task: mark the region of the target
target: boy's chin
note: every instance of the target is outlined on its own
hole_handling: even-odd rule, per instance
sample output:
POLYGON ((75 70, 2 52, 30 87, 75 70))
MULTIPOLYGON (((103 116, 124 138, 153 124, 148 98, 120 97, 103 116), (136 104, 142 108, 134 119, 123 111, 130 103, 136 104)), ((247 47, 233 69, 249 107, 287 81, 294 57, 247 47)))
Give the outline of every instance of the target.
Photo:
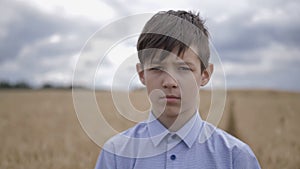
POLYGON ((179 111, 181 110, 176 110, 170 109, 172 110, 165 110, 164 115, 164 117, 175 119, 173 118, 177 118, 180 113, 179 111))
POLYGON ((171 107, 168 106, 164 107, 157 107, 153 109, 157 111, 155 111, 155 116, 159 118, 161 116, 165 117, 166 118, 177 118, 177 117, 180 113, 180 107, 171 107))

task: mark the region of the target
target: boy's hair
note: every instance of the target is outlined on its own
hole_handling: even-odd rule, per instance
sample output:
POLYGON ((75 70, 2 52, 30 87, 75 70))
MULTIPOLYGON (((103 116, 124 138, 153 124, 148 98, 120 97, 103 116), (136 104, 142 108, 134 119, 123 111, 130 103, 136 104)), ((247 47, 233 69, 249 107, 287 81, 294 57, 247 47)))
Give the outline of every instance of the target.
MULTIPOLYGON (((167 11, 163 11, 159 12, 152 17, 145 25, 137 43, 138 56, 141 64, 143 65, 146 61, 152 61, 155 54, 153 52, 148 53, 143 49, 161 49, 166 51, 171 52, 177 51, 177 56, 181 56, 188 48, 191 48, 199 57, 201 64, 201 71, 203 71, 208 65, 210 55, 209 44, 208 40, 209 34, 207 30, 204 25, 204 21, 199 17, 199 13, 195 13, 183 11, 176 11, 171 10, 167 11)), ((159 59, 162 60, 166 58, 168 52, 162 52, 159 59)))

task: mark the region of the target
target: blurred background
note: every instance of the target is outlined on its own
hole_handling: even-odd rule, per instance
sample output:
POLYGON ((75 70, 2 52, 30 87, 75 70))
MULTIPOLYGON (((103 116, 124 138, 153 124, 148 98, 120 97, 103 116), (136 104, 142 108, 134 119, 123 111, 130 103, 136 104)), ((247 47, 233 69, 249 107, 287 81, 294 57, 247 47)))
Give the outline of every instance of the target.
MULTIPOLYGON (((93 168, 101 148, 91 141, 79 125, 73 105, 71 89, 73 73, 82 48, 90 37, 100 28, 126 16, 142 13, 153 13, 163 10, 188 10, 199 12, 201 17, 205 20, 213 43, 221 59, 225 73, 228 91, 224 114, 219 127, 234 135, 250 145, 261 163, 262 168, 294 169, 300 167, 300 129, 298 123, 300 119, 300 80, 299 76, 300 70, 300 2, 296 0, 234 0, 229 2, 225 0, 202 0, 196 1, 188 0, 184 1, 174 0, 159 1, 89 0, 78 0, 74 1, 64 0, 0 0, 0 7, 0 78, 0 168, 93 168)), ((121 131, 135 124, 119 116, 108 91, 112 87, 113 75, 124 59, 124 54, 136 51, 134 37, 131 41, 121 44, 116 48, 118 52, 111 52, 111 56, 104 59, 95 84, 97 101, 101 109, 111 113, 105 115, 106 119, 111 122, 117 130, 121 131)), ((146 94, 138 80, 134 78, 133 85, 135 90, 130 93, 130 98, 134 106, 145 111, 149 105, 146 98, 146 94)), ((205 120, 210 104, 210 91, 207 87, 201 95, 202 100, 200 107, 201 117, 205 120)), ((135 71, 135 62, 123 72, 125 76, 135 71)), ((81 69, 89 71, 89 64, 81 69)), ((128 86, 117 86, 124 91, 128 86)), ((83 83, 82 88, 92 85, 83 83)))

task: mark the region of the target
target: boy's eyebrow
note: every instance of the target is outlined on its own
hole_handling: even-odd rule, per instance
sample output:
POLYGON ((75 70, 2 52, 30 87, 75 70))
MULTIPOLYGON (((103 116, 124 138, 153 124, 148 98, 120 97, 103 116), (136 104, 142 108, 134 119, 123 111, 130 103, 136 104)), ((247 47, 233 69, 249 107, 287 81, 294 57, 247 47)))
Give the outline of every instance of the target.
POLYGON ((147 64, 152 65, 162 65, 163 63, 161 61, 157 61, 156 59, 156 61, 154 60, 149 63, 147 64))
MULTIPOLYGON (((183 65, 194 66, 194 63, 190 62, 179 61, 174 64, 180 65, 183 65)), ((150 65, 163 65, 163 63, 159 61, 154 61, 149 64, 150 65)))
POLYGON ((179 65, 183 65, 194 66, 194 63, 190 62, 187 62, 181 61, 176 63, 179 65))
POLYGON ((160 66, 163 64, 161 62, 157 61, 155 62, 151 62, 144 65, 145 68, 149 67, 147 68, 155 66, 160 66))

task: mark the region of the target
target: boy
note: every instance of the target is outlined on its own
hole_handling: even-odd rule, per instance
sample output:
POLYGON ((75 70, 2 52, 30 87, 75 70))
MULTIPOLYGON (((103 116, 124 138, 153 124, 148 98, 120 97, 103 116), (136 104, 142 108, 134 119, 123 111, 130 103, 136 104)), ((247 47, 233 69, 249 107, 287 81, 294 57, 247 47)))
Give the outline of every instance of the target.
POLYGON ((137 47, 140 62, 136 66, 140 80, 146 87, 151 103, 151 110, 148 121, 139 123, 135 126, 113 137, 105 144, 96 164, 96 169, 131 169, 135 168, 150 169, 176 168, 185 169, 260 169, 259 164, 255 156, 249 147, 244 143, 225 132, 219 129, 217 129, 203 141, 198 141, 205 135, 204 126, 213 129, 213 126, 202 120, 198 112, 198 100, 199 88, 207 84, 213 71, 213 65, 209 63, 209 51, 208 32, 198 14, 182 11, 172 11, 160 12, 153 16, 146 24, 138 40, 137 47))

